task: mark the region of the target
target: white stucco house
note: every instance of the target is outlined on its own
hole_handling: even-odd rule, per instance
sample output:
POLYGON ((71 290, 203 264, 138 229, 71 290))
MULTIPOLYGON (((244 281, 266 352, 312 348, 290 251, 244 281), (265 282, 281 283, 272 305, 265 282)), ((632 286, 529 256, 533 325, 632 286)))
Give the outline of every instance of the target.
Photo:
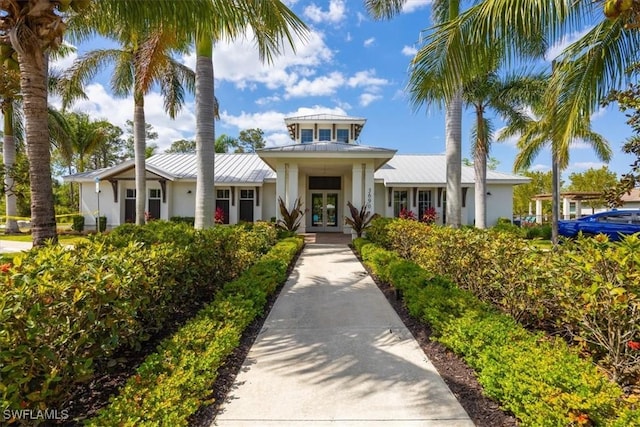
MULTIPOLYGON (((216 206, 224 211, 224 222, 233 224, 242 221, 270 220, 279 216, 277 201, 280 196, 290 207, 298 197, 307 211, 300 232, 351 232, 344 222, 349 200, 357 207, 366 204, 375 212, 386 217, 398 216, 402 209, 412 210, 418 219, 428 207, 436 208, 439 223, 446 222, 446 164, 444 155, 399 155, 392 149, 361 145, 356 142, 366 121, 362 118, 324 114, 284 119, 292 141, 290 145, 265 148, 255 153, 217 154, 212 169, 215 181, 216 206)), ((157 154, 146 160, 147 191, 146 210, 153 218, 166 219, 176 216, 193 217, 195 209, 196 171, 195 154, 157 154)), ((108 226, 113 227, 135 219, 135 197, 134 164, 131 160, 114 167, 80 173, 64 177, 65 181, 78 183, 80 188, 80 209, 87 224, 93 224, 98 213, 107 217, 108 226)), ((487 171, 487 225, 493 225, 501 217, 512 218, 512 204, 513 186, 529 182, 528 178, 495 171, 487 171)), ((474 168, 462 166, 463 203, 462 224, 474 224, 474 168)))

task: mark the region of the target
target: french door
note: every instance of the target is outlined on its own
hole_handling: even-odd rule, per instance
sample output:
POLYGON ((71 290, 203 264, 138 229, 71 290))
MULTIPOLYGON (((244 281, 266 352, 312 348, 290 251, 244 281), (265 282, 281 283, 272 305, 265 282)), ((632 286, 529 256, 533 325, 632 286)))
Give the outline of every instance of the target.
POLYGON ((311 216, 310 231, 321 232, 335 232, 340 231, 339 201, 338 192, 320 191, 311 191, 311 216))

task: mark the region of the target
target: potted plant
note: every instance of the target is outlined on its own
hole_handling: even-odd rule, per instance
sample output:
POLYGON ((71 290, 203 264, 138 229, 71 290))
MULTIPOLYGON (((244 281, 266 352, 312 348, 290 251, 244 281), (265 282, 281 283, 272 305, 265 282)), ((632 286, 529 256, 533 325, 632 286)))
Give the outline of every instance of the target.
POLYGON ((372 220, 378 217, 378 214, 371 214, 371 212, 367 210, 367 206, 363 205, 359 210, 353 206, 352 202, 348 202, 347 205, 350 211, 351 217, 345 217, 345 223, 352 227, 352 237, 355 233, 355 237, 361 237, 366 228, 368 228, 372 220))

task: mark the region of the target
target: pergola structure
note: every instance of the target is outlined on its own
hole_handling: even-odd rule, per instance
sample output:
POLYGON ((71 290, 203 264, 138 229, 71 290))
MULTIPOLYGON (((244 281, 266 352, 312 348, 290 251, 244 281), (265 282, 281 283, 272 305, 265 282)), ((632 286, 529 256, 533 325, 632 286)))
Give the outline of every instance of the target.
MULTIPOLYGON (((576 218, 580 216, 582 211, 582 202, 589 200, 597 200, 602 198, 602 192, 561 192, 560 196, 562 200, 562 208, 561 217, 564 219, 570 219, 570 213, 571 203, 575 203, 576 218)), ((542 202, 552 200, 552 194, 548 193, 536 195, 531 199, 536 201, 536 210, 535 214, 536 218, 536 223, 541 224, 543 219, 542 208, 542 202)))

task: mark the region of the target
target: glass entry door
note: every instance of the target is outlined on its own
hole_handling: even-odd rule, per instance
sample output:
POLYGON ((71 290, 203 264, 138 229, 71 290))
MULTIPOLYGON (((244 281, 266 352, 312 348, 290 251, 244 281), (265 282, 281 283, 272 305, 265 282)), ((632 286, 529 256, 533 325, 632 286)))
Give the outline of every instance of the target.
POLYGON ((323 192, 317 191, 311 193, 311 204, 312 208, 310 230, 318 232, 323 232, 340 231, 340 220, 338 208, 339 199, 337 192, 323 192))

